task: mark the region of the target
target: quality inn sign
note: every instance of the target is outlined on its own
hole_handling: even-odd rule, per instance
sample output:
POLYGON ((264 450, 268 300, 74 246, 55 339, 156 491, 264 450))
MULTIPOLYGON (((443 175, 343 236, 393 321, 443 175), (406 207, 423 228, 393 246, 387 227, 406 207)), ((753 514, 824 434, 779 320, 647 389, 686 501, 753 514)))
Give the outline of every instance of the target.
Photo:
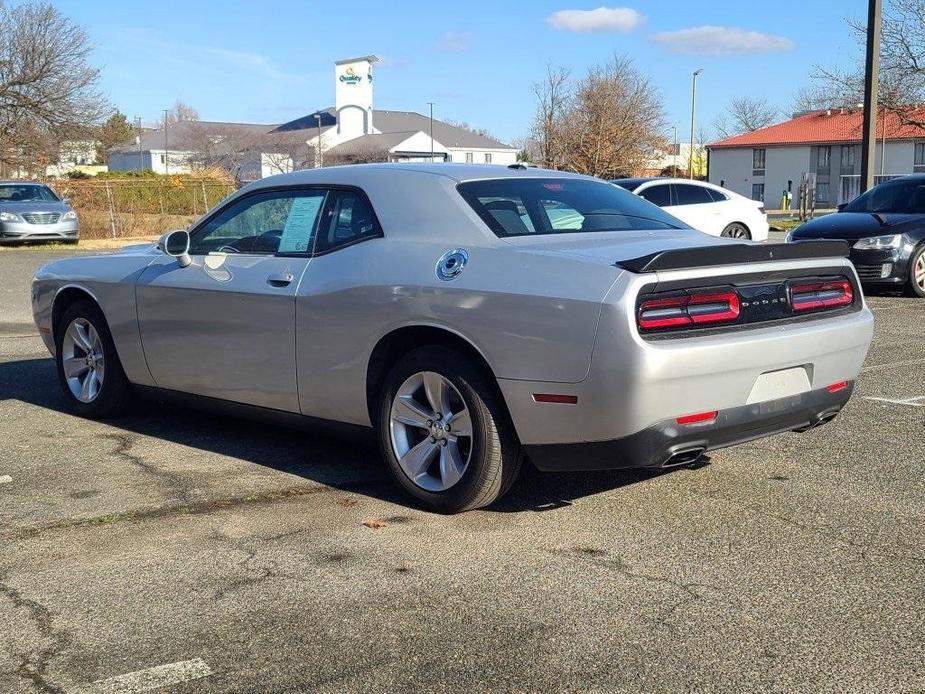
POLYGON ((340 75, 339 79, 342 83, 349 84, 357 84, 362 80, 362 76, 357 74, 355 70, 351 65, 351 67, 347 67, 344 74, 340 75))

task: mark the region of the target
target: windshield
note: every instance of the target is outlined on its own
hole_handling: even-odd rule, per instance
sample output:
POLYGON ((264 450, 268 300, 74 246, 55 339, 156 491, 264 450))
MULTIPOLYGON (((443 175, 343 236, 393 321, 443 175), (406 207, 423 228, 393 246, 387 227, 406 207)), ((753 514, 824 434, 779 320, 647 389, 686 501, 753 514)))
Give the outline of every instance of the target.
POLYGON ((47 186, 36 184, 0 184, 0 203, 5 202, 30 201, 58 201, 58 197, 47 186))
POLYGON ((687 228, 683 223, 654 205, 631 193, 608 183, 577 179, 557 178, 519 178, 477 181, 460 184, 457 190, 490 228, 500 237, 583 232, 608 232, 619 231, 687 228))
POLYGON ((887 213, 925 213, 925 179, 897 179, 876 186, 853 200, 842 209, 846 212, 887 213))

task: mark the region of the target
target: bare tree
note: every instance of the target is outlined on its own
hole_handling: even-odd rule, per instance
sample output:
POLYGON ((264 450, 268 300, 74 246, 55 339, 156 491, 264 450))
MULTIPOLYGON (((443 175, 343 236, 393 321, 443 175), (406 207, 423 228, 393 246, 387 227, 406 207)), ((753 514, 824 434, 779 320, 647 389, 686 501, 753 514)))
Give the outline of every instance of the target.
MULTIPOLYGON (((903 122, 925 127, 925 120, 917 106, 925 100, 925 0, 891 0, 883 13, 881 40, 881 62, 879 76, 879 106, 898 115, 903 122)), ((863 102, 864 69, 863 54, 867 34, 866 25, 858 20, 848 20, 857 41, 858 56, 855 66, 849 71, 818 66, 813 75, 814 87, 806 92, 803 100, 820 108, 855 108, 863 102)))
POLYGON ((62 15, 51 4, 30 2, 13 8, 0 3, 0 157, 6 163, 12 158, 22 159, 38 149, 52 150, 57 144, 99 121, 110 109, 98 90, 99 70, 88 63, 91 46, 85 31, 62 15))
POLYGON ((717 117, 713 124, 713 128, 720 138, 726 138, 745 133, 751 132, 769 126, 777 120, 779 113, 777 109, 771 105, 768 99, 742 96, 733 98, 724 113, 717 117))
POLYGON ((159 127, 162 128, 172 126, 181 121, 196 121, 200 120, 198 111, 191 106, 179 100, 177 100, 172 108, 168 110, 164 117, 159 120, 159 127))
POLYGON ((557 68, 547 65, 547 73, 544 81, 533 85, 533 90, 537 100, 537 110, 530 140, 535 143, 536 153, 536 160, 540 165, 555 169, 560 162, 560 155, 562 148, 560 128, 565 114, 569 108, 570 94, 569 80, 571 74, 564 68, 557 68))
POLYGON ((608 64, 591 68, 585 77, 567 89, 564 71, 550 71, 546 89, 538 90, 539 101, 537 118, 544 160, 556 167, 599 177, 612 178, 645 168, 653 152, 663 144, 664 115, 660 96, 652 83, 635 69, 628 58, 615 56, 608 64))

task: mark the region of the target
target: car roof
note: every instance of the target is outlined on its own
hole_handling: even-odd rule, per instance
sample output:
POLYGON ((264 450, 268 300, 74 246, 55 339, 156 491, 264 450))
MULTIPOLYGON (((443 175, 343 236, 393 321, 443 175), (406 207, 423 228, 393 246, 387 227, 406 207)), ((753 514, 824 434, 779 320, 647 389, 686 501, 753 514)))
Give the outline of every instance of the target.
POLYGON ((566 178, 599 181, 599 179, 578 174, 547 169, 487 164, 413 163, 399 163, 360 164, 306 169, 264 178, 251 184, 249 189, 271 186, 342 182, 354 174, 367 178, 371 176, 386 176, 390 178, 403 175, 428 174, 444 177, 459 183, 468 181, 507 178, 566 178))

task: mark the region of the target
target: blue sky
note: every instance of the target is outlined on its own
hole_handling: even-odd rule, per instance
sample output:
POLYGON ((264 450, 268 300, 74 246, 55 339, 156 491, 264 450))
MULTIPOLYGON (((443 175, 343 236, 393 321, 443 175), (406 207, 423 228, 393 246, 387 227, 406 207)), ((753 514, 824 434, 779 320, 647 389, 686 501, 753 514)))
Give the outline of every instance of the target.
POLYGON ((666 109, 669 135, 676 124, 683 140, 689 131, 690 73, 699 66, 705 69, 698 83, 698 119, 708 125, 735 95, 766 96, 786 111, 814 65, 848 65, 857 53, 844 18, 864 16, 867 4, 861 0, 847 2, 708 0, 612 3, 592 14, 602 3, 546 0, 441 2, 412 0, 331 2, 273 0, 175 1, 57 0, 52 4, 87 29, 96 47, 92 59, 102 70, 102 87, 114 104, 129 116, 152 122, 178 98, 198 109, 203 119, 267 123, 282 122, 333 103, 333 61, 374 52, 384 60, 376 69, 376 107, 427 112, 427 101, 436 101, 435 115, 484 127, 506 141, 526 134, 535 108, 531 85, 542 77, 547 63, 567 67, 576 75, 618 53, 629 55, 660 89, 666 109))

